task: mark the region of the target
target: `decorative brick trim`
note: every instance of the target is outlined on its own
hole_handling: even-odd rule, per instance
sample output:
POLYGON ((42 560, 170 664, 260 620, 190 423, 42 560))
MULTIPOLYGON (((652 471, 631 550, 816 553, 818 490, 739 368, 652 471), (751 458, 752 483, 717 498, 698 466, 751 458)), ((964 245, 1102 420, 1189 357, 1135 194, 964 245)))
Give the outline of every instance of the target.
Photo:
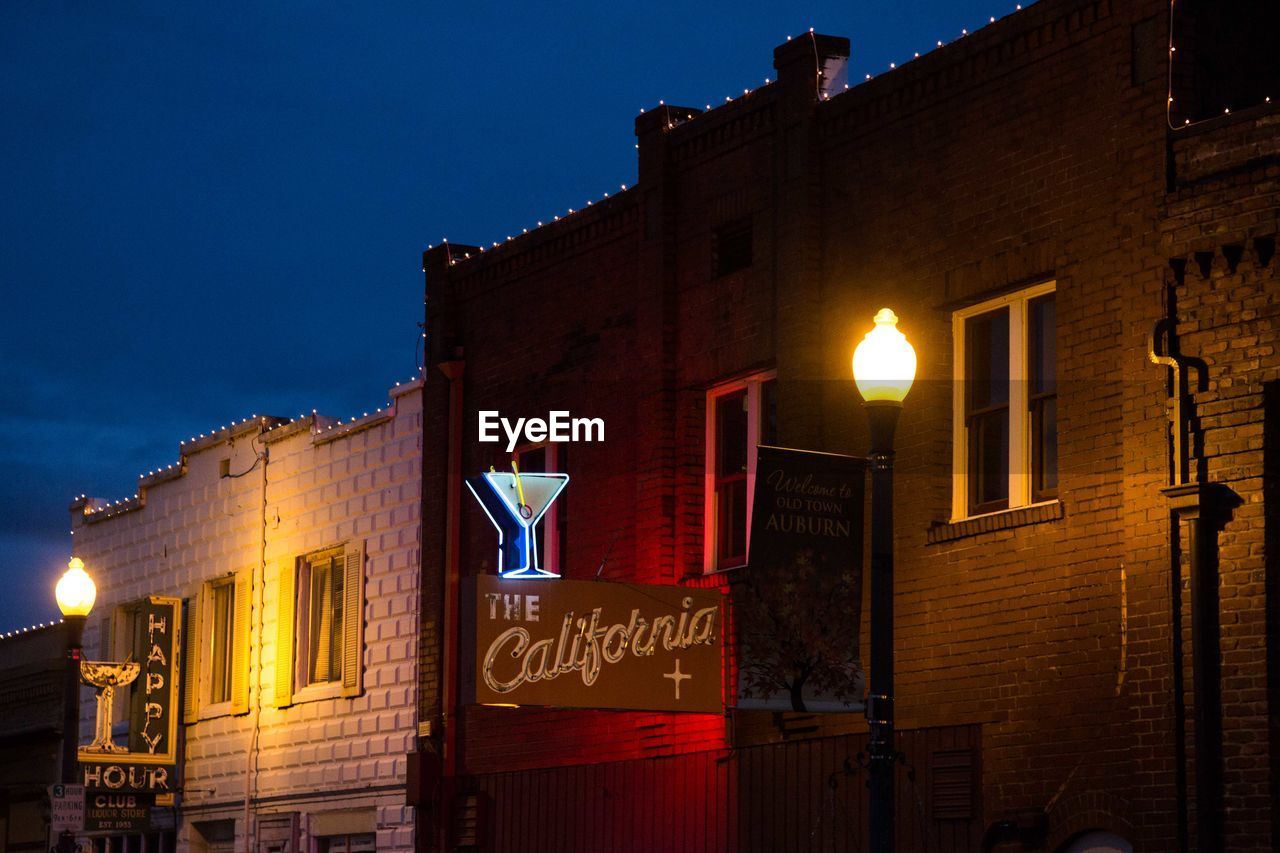
POLYGON ((1065 516, 1064 506, 1061 501, 1055 500, 1050 502, 1012 509, 980 516, 952 523, 937 524, 928 530, 927 539, 928 544, 937 544, 979 534, 1057 520, 1065 516))

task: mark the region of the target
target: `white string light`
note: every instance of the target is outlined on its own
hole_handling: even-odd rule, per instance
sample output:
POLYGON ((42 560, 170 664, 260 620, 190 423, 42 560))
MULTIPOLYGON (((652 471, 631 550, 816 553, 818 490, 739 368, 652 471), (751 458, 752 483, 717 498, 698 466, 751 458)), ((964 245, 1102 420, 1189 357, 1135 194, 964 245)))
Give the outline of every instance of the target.
MULTIPOLYGON (((695 113, 681 117, 686 122, 699 118, 695 113)), ((989 16, 985 26, 997 23, 996 16, 989 16)), ((942 40, 935 40, 936 48, 943 48, 947 44, 942 40)), ((742 97, 747 97, 757 90, 743 89, 742 97)), ((704 107, 704 113, 710 113, 714 107, 708 102, 704 107)), ((960 38, 967 37, 970 33, 967 28, 962 28, 960 38)), ((724 104, 734 103, 733 96, 725 96, 724 104)), ((531 229, 522 227, 521 236, 531 234, 531 229)), ((897 70, 898 66, 896 62, 889 62, 889 70, 897 70)), ((567 215, 573 215, 581 211, 569 207, 567 215)), ((545 227, 544 221, 538 219, 535 229, 545 227)), ((912 59, 918 59, 922 56, 918 50, 912 53, 912 59)), ((1023 4, 1015 4, 1015 12, 1023 11, 1023 4)), ((865 81, 874 80, 874 75, 866 72, 865 81)), ((771 78, 765 77, 763 86, 769 86, 772 82, 771 78)), ((830 100, 830 92, 822 94, 822 101, 830 100)), ((471 252, 464 252, 462 260, 471 259, 471 252)), ((843 84, 843 91, 849 91, 852 87, 847 82, 843 84)), ((508 235, 505 242, 514 242, 518 238, 508 235)), ((668 121, 666 129, 674 129, 676 124, 668 121)), ((560 215, 553 215, 551 223, 560 221, 560 215)), ((643 116, 648 111, 641 107, 637 113, 643 116)), ((493 241, 491 249, 499 248, 501 244, 493 241)), ((659 107, 665 107, 665 99, 659 99, 659 107)), ((815 29, 811 26, 807 32, 813 37, 815 29)), ((450 265, 455 265, 459 259, 455 258, 450 260, 450 265)), ((788 43, 793 40, 793 36, 787 34, 786 39, 788 43)), ((486 250, 479 246, 478 253, 482 254, 486 250)), ((638 141, 634 146, 637 151, 641 148, 638 141)), ((624 192, 627 188, 625 184, 621 186, 624 192)), ((591 206, 593 202, 587 201, 587 207, 591 206)), ((608 198, 608 193, 604 193, 603 198, 608 198)), ((1270 103, 1269 97, 1266 103, 1270 103)))

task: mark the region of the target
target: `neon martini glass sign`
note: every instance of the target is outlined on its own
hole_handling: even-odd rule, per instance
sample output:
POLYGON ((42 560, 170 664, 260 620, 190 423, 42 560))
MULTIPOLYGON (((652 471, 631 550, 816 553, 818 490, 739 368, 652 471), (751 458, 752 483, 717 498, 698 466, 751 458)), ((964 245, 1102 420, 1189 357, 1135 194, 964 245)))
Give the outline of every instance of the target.
POLYGON ((558 473, 520 473, 515 464, 511 472, 490 471, 475 477, 466 478, 465 482, 498 532, 499 542, 498 573, 501 578, 522 579, 557 578, 559 574, 540 568, 534 529, 546 512, 568 483, 569 475, 558 473))

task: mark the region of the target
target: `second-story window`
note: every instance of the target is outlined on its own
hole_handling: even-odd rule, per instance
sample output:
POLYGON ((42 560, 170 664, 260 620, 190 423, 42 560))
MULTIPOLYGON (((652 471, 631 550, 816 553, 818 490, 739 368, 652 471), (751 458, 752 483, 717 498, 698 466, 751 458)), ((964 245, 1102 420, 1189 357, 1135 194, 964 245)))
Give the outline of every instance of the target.
POLYGON ((350 544, 313 553, 278 566, 278 604, 274 700, 279 708, 295 702, 339 696, 358 696, 363 688, 364 576, 364 550, 359 545, 350 544))
POLYGON ((249 627, 252 611, 253 569, 243 570, 205 581, 187 602, 183 672, 184 684, 184 721, 190 723, 206 718, 229 714, 243 714, 249 711, 249 627))
POLYGON ((751 266, 753 262, 753 240, 752 223, 749 218, 728 223, 715 230, 713 242, 713 277, 723 276, 751 266))
POLYGON ((344 599, 344 576, 341 552, 309 557, 303 567, 304 580, 303 593, 299 598, 304 611, 300 616, 306 632, 299 632, 306 640, 299 648, 303 652, 300 670, 304 684, 320 684, 340 680, 343 672, 343 651, 342 634, 344 599))
POLYGON ((772 372, 755 375, 716 386, 708 391, 707 402, 705 511, 706 519, 704 570, 711 571, 746 565, 748 536, 756 460, 756 447, 760 444, 773 444, 776 440, 776 382, 772 372))
POLYGON ((208 688, 208 702, 214 704, 229 701, 231 697, 234 620, 234 598, 235 586, 232 578, 209 584, 209 620, 207 653, 209 661, 208 688))
MULTIPOLYGON (((538 564, 543 570, 561 574, 561 558, 560 515, 566 500, 562 494, 560 499, 552 503, 534 529, 534 546, 536 550, 538 564)), ((554 444, 540 444, 518 448, 512 457, 522 473, 562 473, 561 458, 561 448, 554 444)))
POLYGON ((957 519, 1053 499, 1057 495, 1056 314, 1054 284, 1046 283, 956 312, 953 324, 956 378, 955 408, 953 518, 957 519))

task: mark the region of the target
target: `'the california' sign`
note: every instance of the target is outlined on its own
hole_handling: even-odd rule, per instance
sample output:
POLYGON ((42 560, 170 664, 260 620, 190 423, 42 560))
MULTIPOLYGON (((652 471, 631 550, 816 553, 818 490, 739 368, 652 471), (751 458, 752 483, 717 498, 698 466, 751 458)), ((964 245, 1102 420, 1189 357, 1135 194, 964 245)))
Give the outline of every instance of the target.
POLYGON ((473 617, 474 665, 467 667, 469 701, 495 705, 532 705, 719 713, 722 708, 722 597, 718 591, 677 587, 562 580, 553 583, 503 580, 485 574, 472 579, 464 612, 473 617))

